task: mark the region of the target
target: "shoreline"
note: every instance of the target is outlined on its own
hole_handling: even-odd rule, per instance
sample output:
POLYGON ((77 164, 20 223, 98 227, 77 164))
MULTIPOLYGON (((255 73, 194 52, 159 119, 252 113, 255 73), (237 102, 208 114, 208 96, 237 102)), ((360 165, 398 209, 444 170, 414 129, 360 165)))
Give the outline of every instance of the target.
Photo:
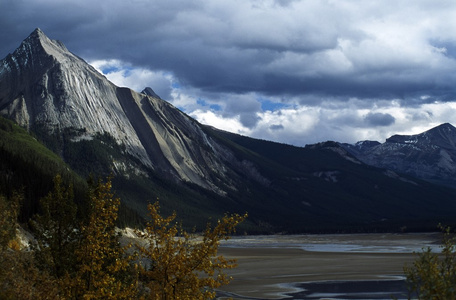
MULTIPOLYGON (((251 246, 237 246, 232 244, 225 247, 221 245, 218 253, 229 259, 237 259, 238 267, 227 272, 233 279, 231 283, 218 289, 222 293, 228 293, 228 297, 221 295, 216 299, 226 299, 230 297, 234 299, 283 299, 290 298, 290 294, 299 292, 304 284, 333 281, 362 281, 371 280, 376 281, 397 279, 404 276, 403 270, 404 266, 412 264, 416 257, 415 253, 405 251, 397 253, 393 252, 337 252, 310 251, 297 247, 279 247, 275 245, 269 248, 266 244, 251 246)), ((413 246, 419 245, 426 246, 429 242, 433 242, 428 235, 423 235, 422 239, 415 236, 412 242, 413 246)), ((378 237, 371 236, 365 241, 366 247, 370 247, 371 243, 378 237)), ((392 241, 403 240, 407 241, 407 236, 393 236, 392 241)), ((348 236, 344 236, 344 241, 348 236)), ((335 242, 331 239, 331 243, 335 242)))

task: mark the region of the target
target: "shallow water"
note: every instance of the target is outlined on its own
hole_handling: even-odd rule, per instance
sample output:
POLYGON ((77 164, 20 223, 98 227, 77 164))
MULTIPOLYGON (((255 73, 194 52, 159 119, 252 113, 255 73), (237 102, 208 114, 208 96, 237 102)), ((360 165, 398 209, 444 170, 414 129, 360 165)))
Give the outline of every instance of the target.
MULTIPOLYGON (((282 287, 295 291, 288 293, 284 293, 284 298, 279 300, 389 300, 393 299, 400 300, 406 300, 411 298, 404 278, 387 280, 377 280, 337 281, 326 281, 308 282, 296 284, 290 284, 282 287)), ((232 293, 218 293, 218 297, 227 297, 236 299, 253 300, 268 300, 268 298, 246 297, 232 293)))
POLYGON ((355 281, 326 281, 303 283, 295 285, 295 288, 302 289, 298 292, 294 293, 288 293, 289 299, 335 299, 342 299, 346 300, 357 299, 387 300, 395 299, 400 300, 405 299, 409 299, 409 295, 406 283, 404 279, 396 279, 392 280, 377 280, 355 281))
POLYGON ((335 235, 295 235, 249 236, 235 237, 221 244, 221 248, 245 249, 245 256, 237 249, 235 253, 241 253, 239 271, 234 277, 238 279, 237 284, 246 294, 237 289, 227 289, 232 292, 224 295, 236 299, 330 299, 334 300, 351 299, 408 299, 408 292, 404 276, 400 271, 403 266, 403 260, 412 258, 414 252, 420 252, 425 248, 429 247, 436 252, 440 251, 439 244, 441 235, 433 233, 421 233, 417 234, 357 234, 335 235), (270 297, 272 284, 277 280, 275 297, 270 297), (315 281, 301 281, 297 278, 305 278, 313 275, 315 281), (287 255, 285 263, 283 253, 293 253, 289 260, 287 255), (287 252, 281 249, 294 249, 287 252), (298 254, 301 249, 302 255, 298 254))
POLYGON ((329 252, 376 253, 408 253, 419 252, 424 248, 430 247, 434 251, 439 251, 438 241, 439 239, 439 234, 433 233, 421 233, 417 234, 363 234, 319 235, 279 235, 257 236, 235 237, 222 243, 220 247, 246 248, 245 247, 253 248, 257 247, 268 248, 299 248, 306 251, 317 252, 329 252))

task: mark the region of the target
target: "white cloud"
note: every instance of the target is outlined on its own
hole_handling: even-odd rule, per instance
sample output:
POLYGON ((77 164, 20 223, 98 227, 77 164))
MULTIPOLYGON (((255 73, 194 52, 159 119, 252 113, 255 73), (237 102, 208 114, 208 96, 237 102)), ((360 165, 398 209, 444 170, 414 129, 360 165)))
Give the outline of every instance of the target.
POLYGON ((160 71, 153 71, 143 68, 134 67, 130 64, 114 59, 109 60, 96 60, 89 62, 92 66, 107 77, 113 83, 120 87, 128 87, 140 93, 145 87, 150 87, 163 99, 170 99, 174 80, 173 76, 168 73, 160 71))
POLYGON ((370 109, 358 109, 352 106, 352 103, 348 103, 345 109, 330 106, 324 107, 309 107, 303 106, 292 109, 287 108, 274 111, 267 111, 256 114, 260 120, 253 129, 243 126, 238 116, 227 117, 214 111, 199 109, 189 114, 202 123, 211 125, 224 130, 258 138, 302 146, 328 140, 353 143, 362 140, 376 140, 382 142, 387 138, 395 134, 417 134, 440 124, 448 122, 456 124, 456 102, 438 103, 427 104, 412 108, 400 107, 396 101, 391 101, 389 107, 383 103, 381 107, 374 107, 370 109), (368 114, 380 117, 394 118, 394 122, 385 122, 379 121, 374 125, 364 120, 368 114))
POLYGON ((227 131, 239 134, 246 135, 250 134, 248 128, 244 127, 239 120, 239 116, 229 117, 224 117, 221 115, 209 110, 196 110, 188 114, 203 124, 210 125, 216 128, 227 131))
POLYGON ((0 12, 0 19, 5 32, 0 32, 2 52, 13 50, 21 40, 39 24, 50 37, 62 40, 70 50, 89 61, 117 85, 140 91, 148 85, 161 97, 202 122, 226 130, 260 138, 300 145, 326 140, 346 142, 368 139, 383 141, 391 135, 417 133, 444 122, 455 123, 456 79, 456 2, 446 1, 370 1, 330 0, 316 1, 232 0, 208 1, 160 0, 154 1, 90 0, 68 1, 43 0, 38 2, 28 1, 8 1, 0 12))
POLYGON ((223 94, 206 93, 197 88, 180 86, 171 75, 163 72, 154 72, 141 68, 134 68, 130 65, 118 60, 98 60, 90 63, 99 70, 105 70, 107 77, 117 85, 140 90, 146 86, 151 86, 160 95, 161 90, 169 89, 167 100, 200 122, 224 130, 253 137, 301 146, 322 141, 330 140, 353 143, 360 140, 377 140, 381 142, 393 134, 415 134, 426 130, 445 122, 456 122, 456 102, 431 102, 433 96, 423 95, 421 99, 430 102, 410 107, 401 106, 401 100, 378 100, 372 99, 367 104, 364 99, 352 98, 342 102, 336 101, 331 97, 324 99, 308 99, 302 102, 299 96, 287 99, 271 97, 265 98, 257 93, 251 93, 240 95, 227 93, 223 94), (266 100, 280 105, 275 109, 261 109, 261 103, 266 100), (283 102, 288 103, 285 107, 279 104, 283 102))

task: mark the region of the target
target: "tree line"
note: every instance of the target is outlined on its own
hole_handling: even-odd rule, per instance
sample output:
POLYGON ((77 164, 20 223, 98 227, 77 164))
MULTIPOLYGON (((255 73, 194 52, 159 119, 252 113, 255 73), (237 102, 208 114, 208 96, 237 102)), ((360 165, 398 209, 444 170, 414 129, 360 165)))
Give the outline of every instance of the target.
POLYGON ((0 195, 0 293, 0 299, 210 299, 215 297, 215 289, 230 282, 231 278, 226 274, 226 270, 236 266, 235 261, 216 254, 221 240, 229 238, 246 216, 237 214, 226 215, 213 225, 209 223, 201 234, 188 233, 175 221, 176 214, 166 217, 161 216, 158 202, 148 205, 149 219, 143 231, 135 230, 139 238, 128 242, 123 238, 116 224, 121 200, 115 197, 111 189, 111 178, 104 180, 88 179, 87 205, 79 207, 75 202, 73 186, 64 184, 61 176, 57 175, 54 179, 53 189, 45 196, 40 199, 38 213, 31 218, 29 225, 34 237, 26 250, 22 250, 16 236, 18 214, 23 195, 16 193, 10 196, 0 195))

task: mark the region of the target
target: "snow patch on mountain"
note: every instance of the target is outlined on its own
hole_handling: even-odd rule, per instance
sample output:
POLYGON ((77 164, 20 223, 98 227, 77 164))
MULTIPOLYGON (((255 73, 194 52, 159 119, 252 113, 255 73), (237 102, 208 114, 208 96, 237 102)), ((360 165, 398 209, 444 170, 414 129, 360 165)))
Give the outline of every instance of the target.
POLYGON ((451 186, 456 185, 456 128, 449 123, 445 123, 420 134, 412 135, 394 135, 387 139, 385 143, 379 143, 369 147, 360 147, 358 143, 354 145, 344 144, 340 145, 363 162, 377 167, 384 168, 400 173, 407 174, 418 178, 451 186))
POLYGON ((318 171, 320 172, 315 172, 312 174, 316 177, 324 179, 324 180, 329 182, 336 183, 338 182, 338 178, 336 177, 341 173, 338 171, 318 171))
POLYGON ((353 156, 349 154, 349 152, 344 149, 340 147, 331 147, 327 148, 335 152, 345 159, 353 163, 357 164, 361 164, 361 162, 355 158, 353 156))

